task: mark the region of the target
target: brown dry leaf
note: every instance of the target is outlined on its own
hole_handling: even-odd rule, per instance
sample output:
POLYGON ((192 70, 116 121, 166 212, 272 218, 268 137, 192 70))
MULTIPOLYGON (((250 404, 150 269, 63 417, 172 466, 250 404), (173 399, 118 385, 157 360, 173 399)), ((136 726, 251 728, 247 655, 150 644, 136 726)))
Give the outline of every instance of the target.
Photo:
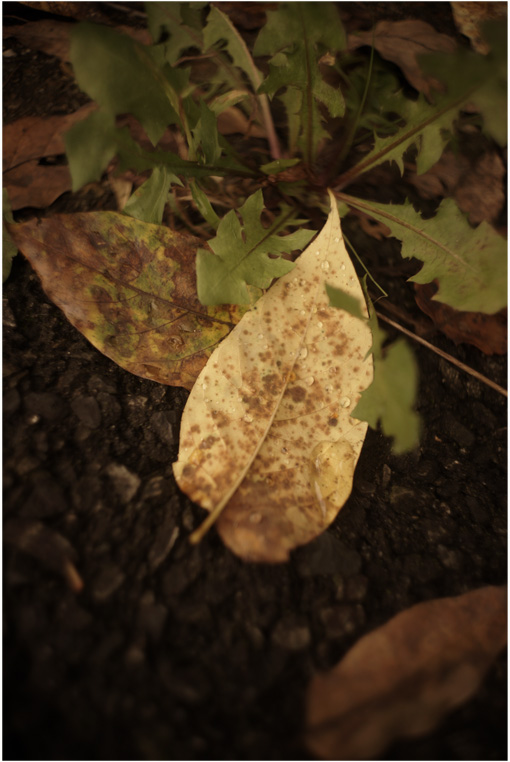
POLYGON ((182 417, 179 457, 173 468, 178 484, 189 497, 212 513, 193 538, 197 540, 209 524, 218 517, 217 528, 226 545, 245 560, 277 562, 287 560, 290 550, 313 539, 332 522, 351 492, 354 472, 368 426, 349 415, 372 380, 372 358, 366 356, 372 344, 368 325, 343 311, 329 306, 325 283, 339 287, 364 303, 361 287, 343 243, 336 203, 331 193, 332 209, 323 230, 297 261, 295 268, 276 282, 213 353, 192 391, 182 417))
POLYGON ((229 107, 218 114, 217 121, 218 132, 223 135, 227 135, 239 133, 245 136, 256 137, 266 137, 266 133, 265 129, 253 122, 250 122, 240 109, 233 107, 229 107))
POLYGON ((387 623, 359 640, 332 672, 316 676, 309 687, 307 717, 307 745, 313 754, 323 759, 346 760, 378 759, 390 743, 397 739, 422 735, 431 731, 446 714, 463 703, 475 693, 489 668, 506 643, 507 631, 506 614, 507 592, 505 587, 485 587, 460 596, 421 603, 399 614, 387 623))
POLYGON ((484 22, 493 19, 505 19, 507 15, 507 2, 471 2, 450 2, 455 23, 459 31, 464 35, 470 39, 473 49, 482 54, 487 54, 490 50, 481 32, 481 27, 484 22))
POLYGON ((49 206, 64 193, 71 190, 71 177, 67 166, 57 165, 41 165, 36 160, 26 162, 4 174, 4 187, 6 188, 12 210, 17 210, 26 207, 45 208, 49 206))
POLYGON ((93 212, 67 215, 56 215, 51 218, 7 225, 13 240, 35 269, 49 298, 63 310, 69 320, 94 346, 119 365, 134 374, 163 383, 191 388, 216 344, 226 336, 245 310, 235 306, 204 307, 197 299, 195 261, 197 247, 204 244, 199 239, 113 212, 93 212))
POLYGON ((415 298, 420 309, 432 319, 436 327, 457 344, 462 343, 469 343, 488 355, 496 354, 503 355, 507 353, 507 310, 503 309, 492 315, 483 313, 459 311, 443 303, 432 300, 438 288, 435 282, 423 285, 415 284, 415 298))
POLYGON ((26 117, 5 126, 3 132, 3 169, 4 173, 26 161, 65 153, 64 134, 70 127, 90 114, 97 106, 90 102, 71 114, 61 116, 41 117, 26 117))
POLYGON ((348 49, 352 50, 363 45, 373 45, 382 57, 393 62, 399 66, 409 82, 419 91, 429 95, 432 88, 437 89, 440 85, 433 77, 423 75, 417 60, 418 55, 435 52, 451 52, 455 50, 456 44, 452 38, 438 32, 429 24, 423 21, 414 19, 399 21, 390 21, 384 20, 377 23, 374 30, 352 34, 348 38, 348 49))
POLYGON ((423 198, 429 198, 450 196, 454 198, 462 211, 468 214, 471 224, 477 225, 484 221, 492 222, 497 219, 505 203, 504 179, 506 171, 503 161, 497 153, 489 151, 485 153, 474 163, 464 156, 455 154, 448 149, 430 170, 420 175, 413 174, 408 178, 423 198))

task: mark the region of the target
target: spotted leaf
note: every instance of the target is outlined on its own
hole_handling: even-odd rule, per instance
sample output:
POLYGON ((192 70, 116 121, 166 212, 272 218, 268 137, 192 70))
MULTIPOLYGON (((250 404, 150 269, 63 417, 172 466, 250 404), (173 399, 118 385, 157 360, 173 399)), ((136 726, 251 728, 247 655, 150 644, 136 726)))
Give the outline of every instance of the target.
POLYGON ((341 288, 364 304, 361 287, 343 243, 336 203, 331 194, 332 208, 325 227, 300 257, 292 271, 278 280, 214 351, 191 392, 182 418, 179 457, 173 468, 179 487, 211 514, 192 538, 196 541, 214 520, 224 541, 236 554, 251 561, 285 561, 291 549, 305 543, 323 531, 333 520, 351 492, 354 471, 368 426, 350 416, 362 392, 372 382, 371 333, 367 323, 330 306, 324 283, 341 288))

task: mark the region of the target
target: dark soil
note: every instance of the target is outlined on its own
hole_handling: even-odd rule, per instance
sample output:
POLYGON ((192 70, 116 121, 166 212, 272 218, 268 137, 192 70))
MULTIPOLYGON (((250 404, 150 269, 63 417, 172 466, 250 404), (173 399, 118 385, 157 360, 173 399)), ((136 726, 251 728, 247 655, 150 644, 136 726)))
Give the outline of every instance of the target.
MULTIPOLYGON (((227 551, 213 530, 196 549, 186 539, 205 514, 178 491, 170 468, 178 452, 179 421, 188 392, 148 382, 125 372, 95 350, 46 298, 28 264, 18 256, 4 290, 4 513, 9 531, 4 552, 4 759, 308 759, 302 740, 305 690, 314 671, 332 667, 359 638, 415 603, 506 581, 506 399, 420 345, 414 348, 420 371, 419 411, 424 427, 419 450, 407 456, 393 456, 389 440, 369 429, 356 474, 352 496, 327 534, 294 553, 288 565, 246 564, 227 551), (80 593, 73 592, 61 571, 62 557, 71 558, 85 586, 80 593), (36 557, 19 548, 30 534, 36 557)), ((501 656, 490 671, 477 694, 426 737, 396 744, 384 759, 506 759, 506 661, 501 656)), ((503 386, 506 378, 506 358, 490 357, 436 335, 434 343, 503 386)), ((376 242, 358 234, 357 243, 383 284, 389 268, 401 263, 395 241, 376 242)), ((417 312, 411 290, 402 277, 390 297, 404 309, 417 312)), ((27 111, 30 98, 23 97, 23 114, 11 104, 21 97, 6 85, 7 119, 38 113, 39 105, 27 111)), ((71 83, 60 72, 58 94, 70 88, 69 112, 81 103, 71 83)), ((108 197, 82 196, 81 209, 107 205, 108 197)), ((37 77, 39 53, 30 72, 23 64, 24 88, 37 77)), ((48 83, 46 113, 52 113, 52 91, 48 83)), ((76 198, 67 198, 68 211, 75 210, 76 198)))

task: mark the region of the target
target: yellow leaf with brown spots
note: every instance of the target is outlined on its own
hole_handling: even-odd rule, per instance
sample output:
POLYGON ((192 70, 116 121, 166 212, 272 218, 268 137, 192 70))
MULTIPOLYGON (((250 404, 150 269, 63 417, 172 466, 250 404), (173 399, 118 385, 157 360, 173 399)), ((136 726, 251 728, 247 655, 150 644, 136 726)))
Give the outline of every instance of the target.
POLYGON ((62 309, 71 323, 98 349, 120 366, 137 375, 166 384, 191 388, 213 349, 231 330, 246 309, 229 305, 206 307, 199 302, 196 289, 195 259, 197 247, 204 243, 192 236, 179 233, 162 226, 146 223, 115 212, 94 212, 68 215, 56 215, 50 218, 9 225, 9 231, 15 243, 35 269, 49 298, 62 309))
POLYGON ((179 487, 211 514, 191 539, 198 540, 209 525, 217 519, 217 528, 227 546, 246 560, 273 562, 286 560, 291 549, 308 542, 327 528, 350 495, 356 465, 368 426, 350 416, 362 392, 372 382, 371 334, 367 323, 329 305, 325 283, 343 289, 364 304, 362 289, 344 245, 335 198, 331 195, 332 208, 323 230, 299 258, 293 271, 278 280, 214 351, 191 392, 182 418, 179 457, 173 468, 179 487))

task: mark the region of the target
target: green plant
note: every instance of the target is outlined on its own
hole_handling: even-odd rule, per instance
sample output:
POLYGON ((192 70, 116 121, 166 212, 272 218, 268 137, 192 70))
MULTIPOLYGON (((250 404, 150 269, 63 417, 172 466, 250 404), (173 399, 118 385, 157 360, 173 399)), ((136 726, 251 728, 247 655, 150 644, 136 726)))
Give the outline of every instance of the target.
MULTIPOLYGON (((345 192, 360 176, 384 162, 394 162, 403 173, 404 156, 413 151, 418 173, 423 173, 438 160, 446 146, 455 142, 457 122, 468 103, 475 106, 481 117, 481 130, 500 145, 506 141, 506 62, 504 29, 497 25, 486 30, 492 53, 484 57, 465 50, 427 55, 419 62, 425 74, 443 83, 430 97, 409 97, 372 46, 369 57, 347 51, 346 37, 335 3, 283 3, 270 12, 251 49, 227 15, 212 3, 153 2, 145 4, 153 43, 147 46, 109 28, 88 23, 78 24, 72 35, 71 58, 77 83, 98 105, 99 109, 69 130, 65 142, 75 190, 99 178, 115 157, 119 172, 128 169, 151 174, 126 204, 124 213, 147 223, 162 224, 166 205, 188 225, 189 217, 179 204, 176 189, 184 186, 203 220, 199 228, 209 247, 196 246, 197 293, 202 305, 249 304, 278 277, 294 266, 280 254, 302 249, 315 232, 302 227, 309 217, 327 212, 326 188, 333 188, 341 215, 354 208, 391 227, 391 234, 402 241, 402 257, 418 257, 424 267, 411 279, 418 283, 439 282, 438 299, 456 308, 494 313, 506 304, 505 242, 487 222, 473 229, 452 200, 443 201, 435 217, 425 220, 410 204, 390 205, 353 197, 345 192), (218 128, 226 114, 257 128, 258 139, 229 140, 218 128), (117 116, 131 113, 146 133, 136 136, 127 126, 118 127, 117 116), (170 151, 159 144, 168 128, 176 150, 170 151), (231 181, 238 182, 234 195, 226 190, 231 181), (274 113, 282 123, 276 130, 274 113)), ((375 380, 355 410, 358 417, 394 436, 397 452, 417 446, 419 421, 412 410, 417 375, 411 354, 401 342, 386 351, 373 314, 375 380)), ((350 311, 354 309, 336 291, 330 303, 350 311)))

